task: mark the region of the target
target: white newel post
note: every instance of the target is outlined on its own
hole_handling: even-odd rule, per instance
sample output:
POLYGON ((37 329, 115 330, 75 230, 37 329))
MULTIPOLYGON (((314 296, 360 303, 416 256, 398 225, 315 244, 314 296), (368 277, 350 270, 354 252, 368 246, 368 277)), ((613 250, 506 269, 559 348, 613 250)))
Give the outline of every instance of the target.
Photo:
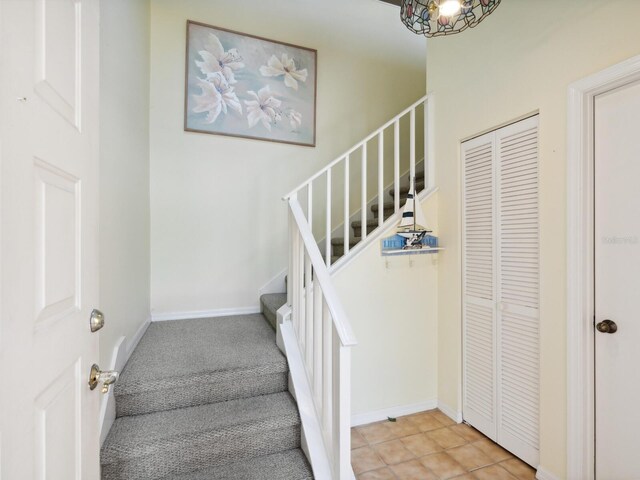
POLYGON ((337 470, 336 478, 342 479, 350 479, 352 474, 351 459, 351 409, 350 404, 351 382, 350 378, 351 372, 351 352, 350 347, 343 347, 337 333, 334 329, 333 334, 333 380, 333 403, 334 407, 333 424, 334 465, 337 470))

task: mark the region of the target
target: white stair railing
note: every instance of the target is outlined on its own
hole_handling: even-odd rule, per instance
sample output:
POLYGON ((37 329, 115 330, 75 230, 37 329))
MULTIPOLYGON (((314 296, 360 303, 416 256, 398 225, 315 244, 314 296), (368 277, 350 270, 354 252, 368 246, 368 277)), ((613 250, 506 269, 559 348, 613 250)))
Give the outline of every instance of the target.
POLYGON ((400 123, 403 118, 409 116, 409 177, 414 178, 416 174, 416 144, 417 138, 416 125, 417 108, 423 107, 424 122, 423 143, 424 147, 423 164, 424 170, 425 190, 433 186, 432 162, 428 159, 428 112, 429 96, 424 96, 373 132, 301 184, 285 196, 285 200, 306 196, 307 213, 306 218, 311 229, 313 218, 314 183, 322 182, 322 176, 326 184, 326 215, 324 233, 324 260, 327 267, 331 267, 332 259, 332 213, 334 206, 334 200, 332 194, 332 182, 333 172, 344 172, 344 187, 343 198, 337 202, 343 202, 344 222, 344 254, 340 261, 345 260, 350 249, 350 190, 354 182, 357 187, 358 179, 350 178, 350 162, 360 152, 360 193, 361 241, 364 241, 369 233, 367 223, 369 198, 367 194, 367 169, 371 167, 368 163, 367 143, 377 137, 377 192, 378 224, 371 234, 384 224, 384 173, 391 165, 385 165, 384 135, 387 129, 393 129, 393 170, 394 214, 400 210, 400 148, 401 144, 400 123))
POLYGON ((356 345, 356 340, 337 294, 327 267, 312 234, 311 227, 304 214, 295 193, 288 198, 290 225, 290 246, 291 250, 289 270, 290 287, 288 291, 288 303, 291 307, 290 321, 305 372, 315 416, 315 423, 320 431, 332 480, 350 480, 354 478, 351 466, 350 436, 351 396, 351 354, 350 347, 356 345))
POLYGON ((369 233, 367 224, 369 199, 367 192, 367 168, 377 168, 377 195, 378 219, 376 230, 382 228, 384 223, 384 172, 393 171, 394 215, 400 208, 401 120, 408 116, 408 138, 409 166, 409 176, 414 179, 416 172, 416 117, 418 108, 424 108, 424 168, 425 188, 431 188, 433 176, 427 153, 428 96, 425 96, 404 110, 285 196, 289 213, 289 283, 286 313, 279 328, 290 363, 291 372, 297 395, 313 468, 318 476, 335 480, 351 480, 355 478, 351 466, 350 434, 351 400, 351 347, 356 345, 356 340, 332 281, 332 212, 342 210, 344 217, 344 258, 349 254, 350 230, 350 191, 352 182, 360 184, 360 198, 361 238, 362 244, 369 233), (318 183, 326 183, 325 243, 319 247, 313 232, 314 191, 322 191, 324 185, 318 183), (343 204, 333 205, 332 184, 343 172, 344 178, 343 204), (385 133, 391 127, 393 134, 392 165, 385 165, 385 133), (368 142, 377 138, 377 161, 375 165, 368 165, 368 142), (350 178, 350 162, 359 155, 361 178, 350 178), (300 201, 306 204, 304 211, 300 201))

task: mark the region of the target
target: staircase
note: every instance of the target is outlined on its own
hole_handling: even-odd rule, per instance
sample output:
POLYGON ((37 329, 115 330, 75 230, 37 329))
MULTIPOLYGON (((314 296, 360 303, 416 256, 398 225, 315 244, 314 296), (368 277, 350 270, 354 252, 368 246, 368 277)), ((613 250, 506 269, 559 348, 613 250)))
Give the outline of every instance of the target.
MULTIPOLYGON (((331 264, 335 264, 344 254, 345 248, 345 242, 344 237, 333 237, 331 240, 332 257, 331 264)), ((362 220, 356 220, 351 222, 352 235, 349 239, 349 248, 351 249, 357 245, 362 239, 362 220)), ((378 204, 376 203, 369 208, 372 214, 372 218, 367 219, 367 234, 372 234, 379 226, 379 220, 378 213, 380 209, 378 204)), ((389 198, 383 203, 383 221, 391 216, 395 213, 395 205, 394 200, 395 192, 393 188, 388 191, 389 198)), ((405 184, 400 187, 399 194, 401 205, 406 201, 409 191, 409 177, 407 176, 405 184)), ((425 188, 424 174, 424 170, 416 171, 416 190, 419 192, 425 188)))
POLYGON ((102 447, 101 460, 103 480, 163 479, 184 480, 303 480, 313 478, 312 471, 301 448, 301 423, 296 403, 288 391, 289 371, 287 361, 275 344, 275 335, 262 314, 152 323, 129 360, 115 388, 116 419, 102 447))
POLYGON ((265 294, 260 297, 261 312, 275 331, 277 328, 277 310, 287 302, 287 293, 275 293, 273 294, 265 294))
POLYGON ((418 192, 428 186, 434 177, 426 154, 428 97, 421 98, 285 196, 288 205, 290 302, 282 311, 283 322, 276 326, 278 309, 287 302, 287 294, 263 295, 261 301, 263 314, 152 323, 126 365, 115 388, 116 419, 101 449, 102 480, 313 480, 313 473, 301 446, 301 413, 305 423, 305 445, 318 479, 354 480, 351 464, 351 349, 358 344, 332 278, 331 264, 341 259, 345 262, 351 248, 364 243, 369 233, 376 239, 375 230, 384 231, 383 224, 398 212, 409 191, 408 178, 400 176, 401 119, 408 117, 409 173, 415 177, 418 192), (338 170, 343 173, 344 191, 339 200, 343 218, 343 238, 332 238, 332 178, 338 170), (314 183, 325 183, 324 240, 320 249, 312 228, 314 183), (377 188, 368 194, 368 142, 377 144, 377 188), (350 188, 353 179, 359 186, 360 219, 351 223, 350 188), (424 133, 424 163, 422 171, 416 172, 417 137, 424 133), (385 130, 392 129, 392 156, 385 155, 385 130), (360 179, 350 178, 350 165, 360 157, 360 179), (390 192, 384 189, 385 171, 393 171, 393 187, 390 192), (416 128, 417 108, 423 112, 425 131, 416 128), (289 381, 293 383, 301 411, 288 391, 289 381), (289 363, 275 344, 275 328, 289 363))

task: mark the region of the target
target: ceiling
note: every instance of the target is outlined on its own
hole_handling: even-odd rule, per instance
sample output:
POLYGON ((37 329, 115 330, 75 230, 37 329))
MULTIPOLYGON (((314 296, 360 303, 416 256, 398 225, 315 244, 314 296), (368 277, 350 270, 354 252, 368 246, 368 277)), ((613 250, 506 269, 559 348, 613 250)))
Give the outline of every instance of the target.
MULTIPOLYGON (((248 0, 244 3, 251 5, 252 16, 257 24, 264 23, 264 17, 269 19, 268 26, 263 27, 268 33, 280 29, 288 33, 290 40, 312 36, 322 37, 325 48, 330 44, 335 45, 336 49, 344 55, 353 55, 375 62, 386 59, 388 67, 392 69, 396 66, 401 70, 426 69, 426 42, 424 36, 415 35, 406 28, 399 18, 399 7, 381 0, 297 0, 293 2, 285 2, 281 0, 248 0)), ((211 0, 193 0, 188 2, 174 2, 197 5, 211 3, 211 0)), ((216 4, 233 5, 235 0, 217 0, 216 4)), ((246 15, 246 9, 236 9, 239 17, 246 15)), ((344 80, 346 85, 350 84, 348 73, 344 80)), ((403 0, 388 0, 396 3, 403 0)), ((163 0, 170 4, 174 0, 163 0)), ((261 30, 257 29, 255 33, 259 35, 261 30)))

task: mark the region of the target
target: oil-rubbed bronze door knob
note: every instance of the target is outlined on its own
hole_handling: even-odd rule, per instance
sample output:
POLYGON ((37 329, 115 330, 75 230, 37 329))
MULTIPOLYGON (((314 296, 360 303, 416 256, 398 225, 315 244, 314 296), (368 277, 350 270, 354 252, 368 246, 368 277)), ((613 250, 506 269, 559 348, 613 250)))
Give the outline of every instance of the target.
POLYGON ((617 330, 617 325, 614 321, 606 319, 596 325, 596 328, 599 332, 604 333, 612 334, 616 332, 617 330))

